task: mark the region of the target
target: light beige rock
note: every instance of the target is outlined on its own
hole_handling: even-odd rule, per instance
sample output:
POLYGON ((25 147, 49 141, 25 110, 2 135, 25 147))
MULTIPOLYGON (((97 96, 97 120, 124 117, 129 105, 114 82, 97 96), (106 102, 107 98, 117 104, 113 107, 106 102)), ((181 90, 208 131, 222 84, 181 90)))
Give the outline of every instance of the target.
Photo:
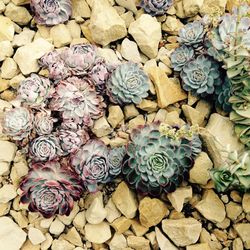
POLYGON ((83 246, 83 245, 80 234, 79 235, 78 231, 73 227, 69 229, 66 235, 64 235, 64 239, 71 243, 72 244, 76 246, 83 246))
POLYGON ((12 41, 14 37, 15 28, 14 27, 14 23, 7 17, 0 15, 0 42, 8 40, 8 41, 12 41))
POLYGON ((71 20, 67 22, 66 26, 70 33, 72 39, 80 39, 81 35, 81 29, 79 24, 74 20, 71 20))
POLYGON ((4 12, 6 7, 3 1, 1 0, 0 3, 0 14, 4 12))
POLYGON ((53 240, 52 236, 48 233, 45 234, 46 240, 42 243, 41 244, 41 250, 45 250, 49 249, 52 244, 53 240))
POLYGON ((186 250, 211 250, 211 248, 210 248, 208 243, 199 243, 201 244, 190 245, 192 246, 187 246, 186 250))
POLYGON ((243 207, 245 213, 250 213, 250 195, 249 193, 245 193, 243 197, 242 203, 242 207, 243 207))
POLYGON ((49 230, 50 233, 55 235, 59 235, 64 231, 65 227, 65 226, 57 217, 51 224, 49 230))
POLYGON ((98 137, 100 138, 101 137, 108 135, 112 132, 112 129, 109 124, 106 118, 106 116, 105 118, 104 116, 100 118, 94 122, 94 127, 92 128, 92 132, 98 137))
POLYGON ((122 216, 118 218, 111 223, 111 226, 115 229, 116 233, 121 234, 128 230, 130 227, 132 222, 131 220, 126 218, 125 216, 122 216))
POLYGON ((190 177, 189 180, 191 183, 196 183, 202 185, 206 185, 207 183, 211 178, 209 172, 210 168, 211 170, 213 166, 213 163, 207 154, 208 153, 202 152, 196 157, 194 165, 191 169, 189 173, 190 173, 190 177))
POLYGON ((105 242, 111 238, 112 237, 110 227, 108 223, 106 222, 102 222, 99 224, 94 225, 92 224, 86 224, 85 229, 85 236, 87 240, 93 243, 100 244, 105 242))
POLYGON ((235 221, 238 217, 243 211, 242 206, 234 202, 230 201, 229 203, 225 205, 226 209, 227 217, 231 219, 233 221, 235 221))
MULTIPOLYGON (((1 141, 0 139, 0 159, 1 161, 11 163, 9 162, 13 161, 16 154, 17 148, 15 144, 7 141, 1 141)), ((1 106, 4 107, 9 107, 8 103, 6 103, 6 106, 4 101, 3 101, 1 102, 0 103, 0 109, 1 111, 1 106)))
POLYGON ((113 221, 121 216, 121 214, 117 208, 116 207, 111 198, 110 198, 106 206, 105 207, 105 208, 107 212, 106 220, 110 223, 114 222, 113 221))
POLYGON ((79 230, 82 230, 84 227, 86 223, 85 211, 81 211, 83 212, 79 212, 75 217, 73 221, 73 225, 79 230))
POLYGON ((42 219, 40 222, 40 227, 46 229, 48 229, 53 221, 55 219, 53 217, 46 219, 42 219))
POLYGON ((129 32, 132 36, 143 53, 150 58, 154 58, 157 56, 158 50, 158 46, 162 35, 161 32, 161 27, 160 23, 157 22, 156 18, 153 17, 147 14, 143 14, 135 21, 130 24, 129 28, 129 32))
POLYGON ((24 28, 22 32, 19 34, 15 35, 13 40, 12 43, 13 47, 20 47, 25 45, 31 43, 34 37, 35 33, 34 31, 26 28, 24 28))
POLYGON ((11 206, 11 202, 7 202, 9 203, 0 203, 0 216, 3 216, 9 213, 11 206))
POLYGON ((218 196, 213 190, 206 190, 204 193, 204 194, 201 201, 196 204, 195 207, 206 219, 211 221, 215 223, 219 223, 223 221, 225 218, 226 214, 225 207, 223 203, 218 196))
POLYGON ((154 122, 158 122, 156 121, 161 122, 165 122, 167 115, 167 110, 165 109, 159 109, 155 116, 154 121, 154 122))
POLYGON ((13 55, 14 51, 13 49, 10 41, 6 40, 7 41, 1 41, 0 44, 0 62, 5 60, 7 57, 11 57, 13 55))
POLYGON ((203 100, 199 100, 195 108, 198 111, 206 118, 210 118, 209 117, 211 113, 211 111, 213 107, 211 103, 207 101, 202 99, 203 100))
POLYGON ((202 227, 201 223, 193 218, 189 217, 191 218, 174 219, 176 220, 171 219, 167 219, 162 221, 162 228, 165 234, 173 241, 176 246, 182 246, 182 247, 196 243, 198 241, 202 228, 202 227))
POLYGON ((38 72, 39 68, 40 68, 37 61, 40 58, 46 53, 52 50, 53 50, 54 46, 50 43, 44 39, 40 38, 33 42, 22 47, 18 48, 14 56, 14 59, 18 65, 21 71, 24 75, 27 75, 33 72, 38 72))
POLYGON ((80 210, 77 202, 74 202, 74 206, 73 209, 69 215, 69 216, 64 215, 62 216, 63 215, 58 215, 57 218, 66 225, 69 226, 72 222, 76 215, 78 214, 79 210, 80 210))
POLYGON ((135 217, 138 206, 138 202, 137 201, 134 193, 130 190, 125 182, 121 182, 118 186, 115 191, 112 195, 112 200, 120 212, 128 218, 133 218, 135 217))
POLYGON ((50 35, 53 40, 53 43, 56 48, 59 48, 64 46, 70 44, 70 43, 72 39, 71 35, 69 31, 66 26, 67 25, 62 24, 58 24, 58 25, 53 26, 50 31, 50 35))
POLYGON ((128 236, 127 239, 128 246, 132 248, 132 249, 139 250, 150 250, 149 240, 145 239, 144 237, 132 236, 128 236))
POLYGON ((236 238, 233 242, 233 250, 244 250, 243 244, 241 239, 240 238, 236 238))
POLYGON ((10 213, 13 218, 17 224, 18 224, 20 228, 26 228, 28 225, 28 221, 27 217, 22 214, 22 212, 19 212, 12 210, 11 209, 10 213))
POLYGON ((109 108, 109 114, 107 119, 109 123, 110 123, 113 128, 117 127, 117 125, 121 123, 124 118, 124 116, 123 112, 120 107, 119 105, 114 105, 116 106, 110 105, 109 108))
POLYGON ((197 110, 188 105, 182 105, 182 109, 185 116, 188 122, 192 125, 197 125, 201 126, 204 122, 205 117, 204 116, 204 115, 197 110))
POLYGON ((98 224, 102 222, 106 217, 107 216, 107 212, 105 208, 104 209, 103 204, 100 199, 96 198, 95 198, 88 209, 87 210, 85 216, 86 214, 86 220, 91 224, 98 224))
POLYGON ((109 44, 111 42, 115 41, 124 37, 127 35, 127 31, 125 23, 123 19, 119 16, 117 12, 110 4, 107 0, 94 0, 93 2, 93 6, 91 15, 89 28, 92 36, 95 42, 104 46, 109 44))
POLYGON ((160 249, 165 250, 163 249, 170 250, 178 250, 178 248, 172 243, 170 241, 167 237, 165 237, 161 231, 156 226, 155 228, 156 238, 160 249))
POLYGON ((5 79, 10 79, 17 75, 19 71, 18 68, 18 67, 15 61, 11 58, 6 58, 3 62, 1 69, 1 77, 5 79))
MULTIPOLYGON (((240 237, 244 244, 249 246, 250 238, 250 233, 249 235, 250 227, 250 223, 237 223, 239 224, 234 224, 233 226, 237 233, 240 237)), ((249 249, 248 247, 247 249, 249 249)))
POLYGON ((163 70, 159 68, 152 68, 149 73, 149 77, 153 82, 156 90, 158 106, 161 108, 164 108, 172 104, 182 100, 185 100, 187 97, 186 93, 183 91, 179 83, 167 77, 167 76, 163 70))
POLYGON ((142 99, 142 101, 136 106, 139 108, 150 113, 151 112, 157 111, 157 106, 158 106, 156 102, 151 100, 146 99, 142 99))
POLYGON ((121 15, 121 18, 125 21, 126 27, 127 28, 129 28, 130 24, 135 21, 133 14, 133 12, 131 11, 129 11, 121 15))
POLYGON ((125 235, 115 233, 112 239, 109 243, 108 245, 109 245, 110 250, 119 250, 123 249, 127 247, 127 242, 125 237, 123 236, 125 235))
POLYGON ((116 64, 120 64, 120 62, 116 54, 112 49, 106 48, 98 48, 97 51, 97 55, 104 58, 105 59, 107 63, 116 64))
POLYGON ((176 111, 172 111, 168 113, 167 113, 165 117, 165 121, 164 122, 171 126, 179 126, 181 127, 186 124, 185 123, 179 116, 179 113, 176 111))
POLYGON ((217 15, 215 14, 221 13, 221 14, 225 12, 225 8, 227 3, 227 0, 204 0, 203 3, 203 4, 200 9, 200 14, 203 15, 207 15, 205 14, 212 15, 217 15))
POLYGON ((117 4, 129 10, 130 10, 135 13, 137 12, 136 3, 136 1, 134 0, 115 0, 117 4))
POLYGON ((27 239, 23 245, 22 248, 22 250, 40 250, 40 245, 33 245, 29 239, 27 239))
POLYGON ((192 188, 191 186, 187 186, 185 187, 181 187, 177 188, 174 192, 168 194, 167 196, 172 205, 175 209, 176 211, 181 212, 183 208, 184 203, 185 203, 191 199, 192 197, 192 188))
POLYGON ((141 61, 141 57, 138 48, 137 44, 135 42, 131 41, 127 38, 126 38, 122 41, 121 46, 121 53, 122 57, 129 61, 135 62, 136 63, 140 63, 141 61))
POLYGON ((32 18, 32 17, 26 8, 24 7, 17 6, 11 2, 6 6, 5 15, 5 16, 9 17, 11 20, 19 25, 27 25, 30 21, 32 18))
POLYGON ((149 229, 149 228, 142 225, 141 224, 140 222, 139 222, 135 219, 132 220, 131 228, 135 235, 138 236, 142 236, 146 234, 146 233, 149 229))
POLYGON ((75 18, 79 17, 88 18, 90 17, 91 13, 89 6, 86 2, 85 0, 72 0, 72 17, 75 18))
POLYGON ((174 16, 167 16, 166 20, 162 25, 162 30, 172 35, 178 35, 180 29, 184 27, 183 23, 178 19, 174 16))
POLYGON ((33 245, 37 245, 45 241, 46 239, 44 235, 39 229, 32 227, 30 227, 28 233, 28 237, 31 242, 33 245))
POLYGON ((58 239, 60 240, 55 239, 52 244, 51 249, 52 250, 72 250, 76 247, 74 245, 63 239, 58 239))
POLYGON ((195 0, 189 1, 191 0, 183 0, 183 7, 185 14, 186 17, 192 17, 198 14, 200 10, 201 6, 202 7, 204 0, 195 0))
POLYGON ((138 115, 138 116, 132 119, 128 122, 128 126, 130 130, 131 130, 139 126, 140 125, 145 125, 145 120, 143 115, 138 115))
POLYGON ((146 227, 149 227, 157 225, 164 217, 168 215, 169 212, 167 207, 161 200, 154 198, 152 199, 148 197, 146 197, 140 201, 139 208, 139 218, 142 225, 146 227))
POLYGON ((14 4, 20 6, 18 5, 23 5, 31 3, 30 2, 30 0, 12 0, 12 1, 14 4))
POLYGON ((12 184, 7 184, 3 185, 0 189, 0 203, 6 203, 13 199, 17 196, 16 189, 12 184))
POLYGON ((0 237, 1 241, 0 248, 2 250, 17 250, 21 249, 22 246, 26 239, 26 233, 21 229, 19 227, 16 223, 12 222, 14 221, 8 217, 7 217, 3 216, 5 217, 0 217, 0 237))
POLYGON ((131 105, 126 105, 124 108, 125 119, 130 119, 135 117, 139 115, 139 113, 134 104, 129 104, 131 105))

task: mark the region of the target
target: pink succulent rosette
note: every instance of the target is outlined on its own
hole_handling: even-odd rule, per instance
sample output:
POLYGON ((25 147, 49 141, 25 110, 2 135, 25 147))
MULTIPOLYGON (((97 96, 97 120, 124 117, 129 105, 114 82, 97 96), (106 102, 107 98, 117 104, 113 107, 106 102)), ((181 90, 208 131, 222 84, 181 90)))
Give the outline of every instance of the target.
POLYGON ((30 3, 32 11, 34 12, 36 22, 41 25, 46 25, 50 26, 60 24, 58 23, 63 23, 67 21, 71 15, 72 11, 72 7, 71 2, 70 0, 31 0, 31 3, 30 3))
POLYGON ((62 165, 58 162, 54 161, 49 161, 45 163, 40 163, 42 162, 32 164, 32 165, 27 176, 25 176, 20 185, 20 188, 22 192, 21 197, 21 202, 25 204, 29 204, 29 210, 33 212, 40 212, 45 218, 49 218, 56 214, 65 215, 69 215, 72 209, 73 209, 74 201, 79 199, 83 191, 83 188, 81 184, 81 180, 77 177, 79 176, 67 166, 62 165))
POLYGON ((39 135, 48 135, 52 133, 54 127, 53 126, 56 119, 51 117, 47 112, 39 112, 35 115, 34 120, 34 124, 35 132, 39 135))

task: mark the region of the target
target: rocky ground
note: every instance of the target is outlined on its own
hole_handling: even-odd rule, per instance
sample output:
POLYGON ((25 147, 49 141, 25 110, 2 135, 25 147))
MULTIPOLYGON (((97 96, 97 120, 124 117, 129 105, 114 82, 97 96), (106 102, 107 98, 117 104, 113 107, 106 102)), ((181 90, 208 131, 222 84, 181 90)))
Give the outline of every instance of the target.
POLYGON ((47 75, 45 70, 40 71, 37 60, 46 52, 72 44, 89 42, 99 44, 98 53, 111 63, 120 63, 121 59, 141 63, 152 81, 150 92, 157 98, 143 100, 139 105, 113 106, 109 106, 109 115, 96 121, 93 128, 93 133, 107 144, 114 146, 122 145, 127 142, 130 130, 139 125, 156 121, 182 125, 186 123, 200 125, 200 134, 204 147, 204 152, 200 153, 190 173, 190 179, 173 193, 158 198, 143 197, 134 193, 122 179, 103 187, 102 191, 92 194, 87 194, 76 203, 70 216, 55 216, 50 219, 45 219, 37 213, 28 212, 26 207, 19 204, 18 186, 21 179, 28 171, 27 162, 17 147, 2 134, 0 144, 0 250, 30 250, 43 249, 61 250, 100 249, 123 250, 127 249, 144 250, 151 249, 172 250, 176 249, 199 250, 231 249, 236 250, 250 249, 250 194, 241 194, 235 191, 224 194, 219 194, 215 192, 208 170, 220 165, 225 158, 224 150, 228 144, 231 150, 240 150, 243 146, 239 142, 233 131, 233 124, 225 114, 215 110, 212 103, 199 99, 184 92, 172 72, 169 57, 171 50, 178 46, 176 36, 183 25, 184 18, 195 19, 204 14, 215 14, 230 9, 237 0, 178 0, 166 15, 156 18, 143 14, 143 10, 136 8, 135 0, 87 0, 73 0, 73 15, 69 22, 51 27, 40 26, 35 24, 28 4, 30 0, 0 0, 0 109, 1 115, 6 107, 11 107, 10 101, 14 100, 19 82, 33 72, 38 72, 42 75, 47 75), (125 132, 117 130, 120 125, 127 123, 129 130, 125 132))

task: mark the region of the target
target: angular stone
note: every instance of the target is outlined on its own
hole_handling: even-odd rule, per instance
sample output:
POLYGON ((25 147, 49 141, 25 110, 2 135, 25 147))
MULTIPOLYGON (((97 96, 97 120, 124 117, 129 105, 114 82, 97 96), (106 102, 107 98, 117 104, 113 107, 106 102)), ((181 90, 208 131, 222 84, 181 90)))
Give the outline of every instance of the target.
POLYGON ((13 199, 17 196, 16 189, 12 184, 7 184, 3 185, 0 189, 0 203, 6 203, 13 199))
POLYGON ((144 99, 136 106, 139 108, 150 113, 156 111, 157 111, 157 103, 154 101, 146 99, 144 99))
POLYGON ((189 173, 190 175, 189 181, 192 183, 194 183, 202 185, 206 185, 207 183, 211 178, 209 172, 210 168, 211 170, 213 166, 213 162, 212 162, 207 154, 208 153, 202 152, 196 157, 194 165, 191 169, 189 173))
POLYGON ((67 226, 71 224, 73 220, 78 213, 79 211, 79 207, 77 202, 74 202, 74 206, 72 211, 71 212, 68 216, 65 215, 61 216, 63 215, 58 215, 57 218, 66 225, 67 225, 67 226))
POLYGON ((12 43, 13 47, 20 47, 25 45, 31 43, 34 37, 35 33, 34 31, 26 28, 24 28, 22 32, 19 34, 14 36, 13 42, 12 43))
POLYGON ((117 4, 129 10, 130 10, 135 13, 137 12, 136 3, 136 1, 134 0, 115 0, 117 4))
POLYGON ((16 223, 12 222, 14 221, 8 217, 3 216, 5 217, 0 217, 0 237, 1 241, 0 248, 2 250, 17 250, 21 249, 22 246, 26 239, 26 235, 28 235, 21 229, 19 227, 16 223))
POLYGON ((103 204, 100 199, 96 198, 95 198, 88 209, 87 208, 86 215, 86 220, 91 224, 98 224, 102 222, 106 217, 107 216, 107 212, 105 208, 104 209, 103 204))
POLYGON ((51 224, 49 230, 50 233, 55 235, 59 235, 64 231, 65 227, 65 226, 57 217, 51 224))
POLYGON ((201 244, 190 245, 192 246, 187 246, 186 250, 211 250, 211 248, 210 248, 208 243, 199 243, 201 244))
POLYGON ((227 205, 226 203, 226 209, 227 217, 233 221, 237 219, 237 218, 243 211, 242 206, 234 202, 230 201, 227 205))
POLYGON ((169 212, 167 207, 161 200, 154 198, 152 199, 148 197, 146 197, 140 201, 139 208, 139 218, 142 225, 149 228, 149 227, 157 225, 169 212))
POLYGON ((64 239, 76 246, 83 246, 83 245, 80 234, 79 235, 78 231, 73 227, 69 229, 66 235, 64 235, 64 239))
POLYGON ((149 228, 142 225, 135 219, 132 220, 131 228, 135 235, 138 236, 143 236, 149 229, 149 228))
POLYGON ((244 210, 245 213, 250 213, 250 195, 249 193, 245 193, 242 200, 242 206, 244 210))
POLYGON ((179 116, 179 113, 176 111, 172 111, 166 114, 165 123, 166 123, 171 126, 177 126, 181 127, 186 124, 185 123, 179 116))
POLYGON ((163 70, 157 67, 155 67, 150 70, 149 75, 150 78, 153 82, 156 90, 158 106, 161 108, 165 108, 171 104, 175 103, 179 101, 184 100, 187 98, 187 94, 183 91, 179 83, 167 77, 167 76, 163 70))
POLYGON ((6 7, 4 2, 1 0, 0 3, 0 14, 4 12, 6 7))
POLYGON ((118 105, 112 106, 114 105, 110 105, 109 108, 109 113, 108 118, 107 118, 109 123, 110 123, 113 128, 117 127, 118 124, 121 123, 124 118, 124 115, 122 111, 120 106, 118 105))
POLYGON ((135 20, 133 14, 133 12, 131 11, 129 11, 121 15, 121 17, 125 22, 127 28, 129 28, 130 24, 135 20))
POLYGON ((184 203, 185 203, 192 198, 192 187, 190 186, 186 186, 188 187, 181 187, 177 188, 174 192, 168 194, 167 196, 172 205, 175 209, 176 211, 181 212, 183 208, 184 203))
POLYGON ((13 49, 10 41, 1 41, 0 44, 0 62, 4 60, 5 60, 6 57, 11 57, 13 55, 14 51, 13 49))
POLYGON ((73 221, 73 225, 79 230, 82 230, 84 227, 86 223, 85 212, 86 211, 81 211, 83 212, 79 212, 75 217, 73 221))
MULTIPOLYGON (((0 157, 1 161, 11 163, 9 162, 13 161, 16 154, 17 148, 15 144, 7 141, 0 141, 0 157)), ((1 101, 0 103, 0 111, 1 109, 1 101)))
POLYGON ((112 222, 111 226, 115 229, 116 233, 121 234, 128 230, 130 227, 132 222, 129 218, 128 220, 125 216, 121 216, 123 217, 118 218, 112 222))
POLYGON ((104 243, 105 242, 111 238, 111 232, 109 224, 106 222, 102 222, 99 224, 94 225, 90 224, 86 224, 85 229, 85 236, 88 241, 98 244, 104 243))
POLYGON ((227 0, 204 0, 203 3, 203 4, 200 9, 200 13, 202 16, 207 14, 211 16, 215 14, 215 15, 217 14, 218 16, 218 12, 222 14, 223 13, 225 12, 226 4, 227 4, 227 0))
POLYGON ((116 54, 112 49, 106 48, 98 48, 97 51, 97 55, 104 58, 105 59, 107 63, 115 64, 119 65, 120 63, 120 62, 116 54))
POLYGON ((51 249, 52 250, 71 250, 75 249, 75 246, 67 241, 63 239, 58 239, 60 240, 55 239, 52 244, 51 249))
POLYGON ((204 194, 201 201, 196 204, 195 207, 206 219, 211 221, 215 223, 219 223, 223 221, 225 218, 226 214, 225 207, 223 203, 218 196, 213 190, 206 190, 204 193, 204 194))
POLYGON ((89 18, 91 13, 90 9, 88 5, 85 0, 72 0, 72 16, 73 18, 80 17, 85 18, 89 18))
POLYGON ((233 250, 244 250, 243 244, 241 239, 240 238, 236 238, 233 242, 233 250))
POLYGON ((129 129, 133 129, 141 125, 145 125, 145 120, 143 115, 138 115, 138 116, 132 119, 128 122, 128 125, 129 129))
POLYGON ((18 5, 23 5, 31 3, 30 2, 30 0, 12 0, 12 1, 14 4, 20 6, 18 5))
POLYGON ((158 46, 162 35, 161 32, 161 27, 160 23, 157 22, 156 18, 153 17, 147 14, 143 14, 135 21, 130 24, 129 28, 129 32, 132 36, 143 53, 150 58, 154 58, 157 56, 158 52, 158 46))
POLYGON ((178 250, 178 248, 173 244, 172 244, 168 238, 164 236, 162 232, 156 227, 155 228, 156 238, 160 249, 173 250, 178 250))
POLYGON ((204 116, 204 115, 197 110, 188 105, 182 105, 182 109, 185 116, 188 122, 192 125, 197 125, 201 126, 204 122, 205 117, 204 116))
POLYGON ((70 33, 72 39, 71 44, 72 44, 73 39, 82 39, 80 38, 81 36, 81 29, 79 24, 74 20, 71 20, 67 22, 66 26, 70 33))
MULTIPOLYGON (((233 226, 237 233, 240 237, 244 244, 247 244, 249 247, 250 239, 250 233, 249 235, 250 229, 250 223, 237 223, 239 224, 234 224, 234 226, 233 226)), ((249 249, 248 247, 247 249, 249 249)))
POLYGON ((112 239, 109 243, 110 250, 119 250, 123 249, 127 247, 127 242, 125 237, 121 234, 119 234, 115 233, 112 239))
POLYGON ((14 56, 14 59, 18 65, 21 71, 24 75, 27 75, 33 72, 38 72, 39 68, 40 68, 37 61, 40 58, 46 53, 52 50, 53 50, 54 46, 50 43, 44 39, 40 38, 33 42, 22 47, 18 48, 14 56))
POLYGON ((40 227, 46 229, 48 229, 53 221, 55 219, 53 217, 46 219, 42 219, 40 222, 40 227))
POLYGON ((14 23, 7 17, 0 15, 0 42, 8 40, 8 41, 12 41, 14 37, 15 28, 14 27, 14 23))
POLYGON ((94 126, 92 129, 92 131, 96 136, 100 138, 101 137, 108 135, 112 132, 112 129, 109 124, 106 118, 106 117, 102 116, 104 117, 102 117, 95 121, 94 126))
POLYGON ((180 246, 182 247, 196 243, 198 241, 202 228, 202 227, 201 223, 193 218, 189 217, 191 218, 186 218, 171 220, 173 219, 167 219, 162 221, 162 228, 163 230, 169 238, 173 241, 176 246, 180 246))
POLYGON ((91 15, 89 29, 90 27, 91 35, 95 42, 104 46, 108 45, 111 42, 115 41, 124 37, 127 35, 127 31, 126 26, 124 21, 119 15, 117 12, 110 4, 107 0, 94 0, 93 2, 93 6, 91 15))
POLYGON ((179 30, 184 27, 184 24, 178 19, 174 16, 167 16, 166 20, 162 25, 162 30, 166 32, 171 35, 177 35, 179 34, 179 30))
POLYGON ((49 249, 52 244, 53 240, 52 236, 48 233, 45 234, 46 240, 42 243, 41 244, 41 250, 45 250, 49 249))
POLYGON ((53 40, 54 46, 57 48, 63 47, 64 46, 70 44, 70 43, 72 39, 71 35, 69 31, 66 26, 67 25, 62 24, 58 24, 58 25, 53 26, 50 31, 50 35, 53 40))
POLYGON ((121 216, 121 214, 117 208, 116 207, 111 198, 110 198, 106 206, 105 205, 106 212, 107 210, 107 214, 106 218, 109 223, 113 222, 113 221, 121 216))
POLYGON ((19 225, 20 228, 26 228, 28 225, 28 220, 26 216, 24 216, 22 212, 17 212, 13 210, 12 211, 11 209, 10 214, 18 225, 19 225))
POLYGON ((204 0, 195 0, 189 1, 191 0, 183 0, 183 7, 185 14, 186 17, 192 17, 198 14, 200 10, 201 6, 202 7, 204 0))
POLYGON ((128 246, 136 250, 150 250, 150 244, 149 240, 145 239, 144 237, 132 236, 128 236, 127 240, 128 246))
POLYGON ((121 54, 126 60, 131 61, 136 63, 140 63, 141 61, 141 57, 138 48, 137 44, 135 42, 131 41, 127 38, 126 38, 122 41, 121 48, 121 54))
POLYGON ((33 245, 37 245, 45 241, 46 239, 44 235, 39 229, 32 227, 30 227, 28 233, 28 237, 31 242, 33 245))
POLYGON ((16 63, 12 58, 6 58, 3 63, 1 69, 1 77, 5 79, 10 79, 17 75, 19 71, 16 63))

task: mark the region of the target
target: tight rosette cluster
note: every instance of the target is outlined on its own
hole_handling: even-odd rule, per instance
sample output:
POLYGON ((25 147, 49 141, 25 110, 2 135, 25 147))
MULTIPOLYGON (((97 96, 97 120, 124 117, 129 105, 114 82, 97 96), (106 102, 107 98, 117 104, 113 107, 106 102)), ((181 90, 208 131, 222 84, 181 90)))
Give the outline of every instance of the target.
POLYGON ((151 16, 164 15, 169 8, 174 4, 174 0, 141 0, 140 6, 144 9, 146 13, 150 14, 151 16))

